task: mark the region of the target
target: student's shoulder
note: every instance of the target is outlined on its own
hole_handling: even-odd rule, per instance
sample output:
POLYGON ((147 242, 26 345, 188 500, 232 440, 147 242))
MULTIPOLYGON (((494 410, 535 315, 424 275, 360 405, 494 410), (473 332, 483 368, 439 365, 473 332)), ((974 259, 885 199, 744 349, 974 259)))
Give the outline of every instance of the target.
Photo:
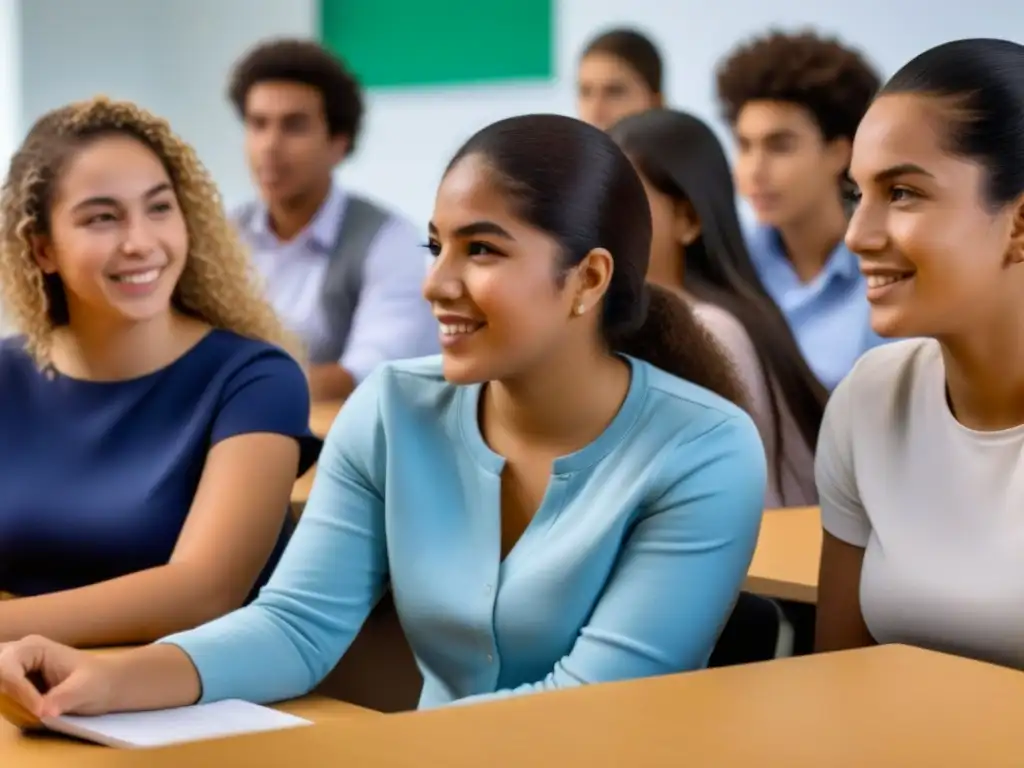
POLYGON ((941 367, 941 352, 937 340, 916 338, 889 342, 871 349, 861 356, 833 393, 832 399, 854 399, 868 408, 881 405, 894 397, 905 399, 911 397, 914 390, 928 379, 937 366, 941 367))
POLYGON ((392 405, 400 407, 437 408, 449 403, 460 387, 444 379, 442 355, 433 355, 417 358, 389 361, 381 364, 363 384, 374 391, 376 395, 392 405))
POLYGON ((364 206, 383 216, 390 221, 401 223, 411 224, 411 220, 403 214, 388 204, 370 195, 360 192, 354 192, 345 190, 344 195, 345 203, 346 207, 356 204, 364 206))
POLYGON ((29 355, 27 351, 26 342, 26 338, 21 335, 12 335, 4 337, 0 337, 0 360, 7 361, 28 359, 29 355))
POLYGON ((249 199, 227 210, 226 215, 229 221, 237 227, 242 228, 247 227, 260 208, 260 203, 255 199, 249 199))
POLYGON ((746 357, 754 353, 753 343, 746 329, 738 318, 727 310, 715 304, 708 302, 698 302, 693 305, 693 313, 703 326, 725 350, 728 354, 746 357))
POLYGON ((363 432, 370 433, 380 428, 386 433, 394 429, 404 433, 435 429, 444 422, 449 412, 456 408, 460 391, 466 388, 444 380, 441 355, 384 362, 377 366, 356 388, 345 404, 338 421, 344 421, 346 434, 363 432))
POLYGON ((346 193, 347 206, 355 202, 367 207, 380 217, 382 222, 378 237, 386 236, 393 239, 399 239, 419 246, 423 238, 422 232, 423 228, 415 224, 413 220, 402 212, 374 198, 364 194, 346 193))
POLYGON ((195 348, 206 358, 220 361, 223 365, 236 366, 251 360, 267 358, 290 361, 294 365, 298 365, 294 358, 280 346, 267 341, 243 335, 226 329, 213 328, 195 348))
POLYGON ((742 408, 723 397, 690 381, 680 378, 647 363, 641 362, 646 378, 647 396, 643 412, 643 429, 657 439, 676 446, 719 441, 741 445, 755 445, 763 453, 759 433, 751 417, 742 408))
MULTIPOLYGON (((843 440, 864 441, 874 445, 881 439, 893 439, 904 432, 914 412, 933 409, 935 403, 934 390, 937 380, 944 376, 941 351, 937 342, 931 339, 908 339, 888 343, 870 350, 859 359, 850 372, 831 393, 823 421, 823 436, 847 435, 843 440)), ((927 421, 935 414, 922 413, 927 421)))
POLYGON ((256 379, 277 381, 285 389, 295 388, 306 389, 307 385, 304 373, 298 361, 282 348, 269 342, 244 336, 229 330, 213 329, 191 350, 181 362, 181 375, 202 380, 241 384, 256 379))
POLYGON ((39 370, 27 349, 25 337, 18 335, 0 338, 0 380, 15 375, 22 377, 27 374, 34 375, 39 370))
POLYGON ((743 409, 712 391, 647 364, 643 364, 647 372, 647 395, 642 417, 634 432, 631 464, 643 463, 636 468, 641 472, 652 471, 647 476, 655 495, 666 490, 685 486, 687 495, 696 498, 720 494, 724 491, 738 499, 746 499, 735 511, 744 515, 760 514, 767 478, 767 464, 764 445, 754 421, 743 409))

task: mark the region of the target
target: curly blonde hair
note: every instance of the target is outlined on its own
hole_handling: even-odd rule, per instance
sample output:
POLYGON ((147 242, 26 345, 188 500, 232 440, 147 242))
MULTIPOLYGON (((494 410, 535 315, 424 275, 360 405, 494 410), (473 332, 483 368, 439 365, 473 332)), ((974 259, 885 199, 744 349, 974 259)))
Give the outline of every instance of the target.
POLYGON ((33 256, 34 238, 48 234, 54 193, 64 168, 75 152, 94 139, 113 134, 129 135, 149 147, 167 169, 186 223, 189 240, 189 254, 174 294, 174 304, 183 312, 216 327, 280 346, 301 360, 302 352, 263 297, 245 248, 225 214, 219 191, 192 148, 173 133, 166 121, 133 104, 100 97, 60 108, 40 117, 13 158, 0 195, 0 298, 7 318, 24 337, 27 351, 43 368, 50 363, 53 329, 68 322, 66 297, 59 277, 45 275, 33 256))

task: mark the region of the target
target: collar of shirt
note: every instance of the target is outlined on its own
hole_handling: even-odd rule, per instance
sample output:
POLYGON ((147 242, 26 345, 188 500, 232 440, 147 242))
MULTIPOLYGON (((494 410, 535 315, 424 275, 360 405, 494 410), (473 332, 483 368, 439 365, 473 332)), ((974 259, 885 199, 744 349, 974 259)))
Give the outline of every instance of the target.
POLYGON ((285 245, 303 244, 311 250, 327 255, 334 249, 342 218, 346 201, 346 194, 339 187, 332 185, 330 192, 308 225, 289 243, 283 243, 270 228, 268 209, 261 202, 246 227, 248 236, 256 247, 268 249, 278 249, 285 245))
MULTIPOLYGON (((780 233, 774 228, 763 226, 756 226, 750 233, 750 254, 761 275, 785 276, 787 282, 793 281, 794 287, 801 282, 786 254, 780 233)), ((840 241, 828 256, 823 271, 811 282, 823 286, 835 279, 846 281, 859 281, 861 277, 857 257, 840 241)))

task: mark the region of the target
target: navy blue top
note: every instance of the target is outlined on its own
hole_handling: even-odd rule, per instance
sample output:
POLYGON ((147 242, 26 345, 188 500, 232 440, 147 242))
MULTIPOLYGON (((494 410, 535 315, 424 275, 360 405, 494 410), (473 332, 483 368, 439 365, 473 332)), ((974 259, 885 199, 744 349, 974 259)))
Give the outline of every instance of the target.
MULTIPOLYGON (((210 449, 218 442, 245 433, 275 433, 297 437, 301 446, 300 475, 317 460, 322 443, 309 432, 310 396, 300 365, 275 346, 216 329, 170 366, 139 378, 117 382, 96 382, 43 374, 24 350, 22 338, 0 341, 0 590, 26 597, 80 587, 168 563, 189 511, 210 449)), ((269 577, 291 532, 290 515, 287 522, 256 589, 269 577)))

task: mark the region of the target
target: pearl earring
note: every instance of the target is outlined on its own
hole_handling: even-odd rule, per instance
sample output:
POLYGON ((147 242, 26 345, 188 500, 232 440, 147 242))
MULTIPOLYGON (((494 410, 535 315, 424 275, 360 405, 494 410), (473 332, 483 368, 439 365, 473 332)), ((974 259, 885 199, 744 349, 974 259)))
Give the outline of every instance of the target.
POLYGON ((575 308, 575 314, 578 316, 584 314, 586 307, 582 302, 577 304, 575 308))

